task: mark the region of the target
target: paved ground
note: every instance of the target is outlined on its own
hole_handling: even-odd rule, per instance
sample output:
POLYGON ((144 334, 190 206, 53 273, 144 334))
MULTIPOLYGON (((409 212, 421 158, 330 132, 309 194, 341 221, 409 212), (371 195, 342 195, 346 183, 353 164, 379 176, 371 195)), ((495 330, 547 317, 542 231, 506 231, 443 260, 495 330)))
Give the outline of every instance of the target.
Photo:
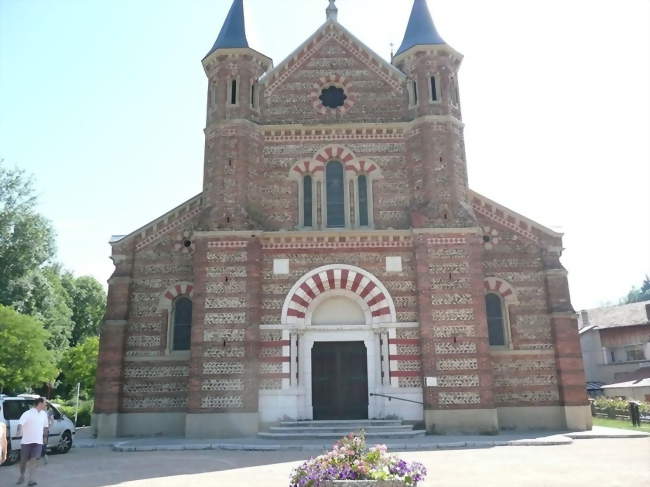
MULTIPOLYGON (((453 449, 418 452, 409 451, 400 455, 407 459, 422 461, 430 471, 430 477, 421 487, 576 487, 595 485, 605 487, 630 487, 650 485, 650 438, 602 439, 580 440, 568 445, 536 447, 510 446, 475 449, 453 449)), ((51 456, 50 464, 40 470, 40 485, 50 487, 89 487, 112 486, 144 487, 288 487, 288 477, 292 467, 305 458, 306 453, 298 451, 250 452, 220 451, 199 451, 118 453, 106 448, 74 449, 68 455, 51 456)), ((0 467, 0 487, 13 485, 16 477, 16 467, 0 467)))

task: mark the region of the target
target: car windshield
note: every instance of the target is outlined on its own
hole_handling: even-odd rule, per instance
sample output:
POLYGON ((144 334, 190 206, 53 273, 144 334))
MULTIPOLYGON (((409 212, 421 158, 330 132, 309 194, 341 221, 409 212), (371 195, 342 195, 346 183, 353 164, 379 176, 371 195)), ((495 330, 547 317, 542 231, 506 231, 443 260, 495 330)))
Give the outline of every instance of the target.
POLYGON ((6 400, 3 402, 3 406, 4 418, 7 420, 16 420, 20 419, 21 415, 25 412, 30 409, 33 401, 21 400, 6 400))

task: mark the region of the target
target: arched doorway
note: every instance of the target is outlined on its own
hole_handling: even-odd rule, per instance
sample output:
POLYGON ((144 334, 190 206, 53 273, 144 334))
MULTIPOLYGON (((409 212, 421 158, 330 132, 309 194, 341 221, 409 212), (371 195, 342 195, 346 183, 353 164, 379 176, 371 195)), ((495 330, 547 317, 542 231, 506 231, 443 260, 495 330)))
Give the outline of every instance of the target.
MULTIPOLYGON (((368 419, 368 355, 365 341, 316 341, 311 350, 311 375, 313 419, 318 420, 368 419)), ((364 313, 360 305, 353 299, 340 291, 331 291, 323 294, 323 298, 317 303, 311 317, 312 326, 364 326, 366 322, 364 313)), ((341 332, 338 337, 343 340, 347 337, 341 332)))

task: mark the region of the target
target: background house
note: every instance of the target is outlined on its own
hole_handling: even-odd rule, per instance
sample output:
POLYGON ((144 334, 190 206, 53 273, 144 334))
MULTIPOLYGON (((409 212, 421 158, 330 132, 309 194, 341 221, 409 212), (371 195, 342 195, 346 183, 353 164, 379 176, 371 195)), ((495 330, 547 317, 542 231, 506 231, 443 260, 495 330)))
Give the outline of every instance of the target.
POLYGON ((587 381, 608 384, 650 378, 650 301, 580 311, 578 322, 580 339, 587 381))

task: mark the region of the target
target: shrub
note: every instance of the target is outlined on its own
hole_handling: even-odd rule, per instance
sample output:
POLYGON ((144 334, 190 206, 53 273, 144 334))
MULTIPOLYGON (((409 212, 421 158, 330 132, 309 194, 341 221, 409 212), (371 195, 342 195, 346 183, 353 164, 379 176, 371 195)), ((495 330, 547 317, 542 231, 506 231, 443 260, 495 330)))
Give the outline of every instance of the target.
MULTIPOLYGON (((90 426, 93 408, 93 400, 81 401, 80 400, 76 427, 90 426)), ((75 400, 54 400, 54 402, 60 406, 59 410, 74 422, 75 414, 75 400)))
POLYGON ((381 480, 388 481, 392 480, 401 481, 410 487, 414 487, 426 477, 426 467, 417 462, 408 463, 388 453, 385 445, 377 445, 371 448, 367 448, 364 433, 356 435, 351 434, 336 443, 331 451, 316 458, 312 458, 295 469, 291 477, 291 487, 320 487, 329 481, 338 480, 381 480))
MULTIPOLYGON (((594 400, 594 406, 597 411, 606 413, 609 418, 614 418, 618 415, 621 416, 625 416, 629 415, 629 401, 613 398, 606 398, 602 397, 594 400)), ((650 415, 650 403, 645 402, 641 402, 640 411, 642 415, 650 415)))

